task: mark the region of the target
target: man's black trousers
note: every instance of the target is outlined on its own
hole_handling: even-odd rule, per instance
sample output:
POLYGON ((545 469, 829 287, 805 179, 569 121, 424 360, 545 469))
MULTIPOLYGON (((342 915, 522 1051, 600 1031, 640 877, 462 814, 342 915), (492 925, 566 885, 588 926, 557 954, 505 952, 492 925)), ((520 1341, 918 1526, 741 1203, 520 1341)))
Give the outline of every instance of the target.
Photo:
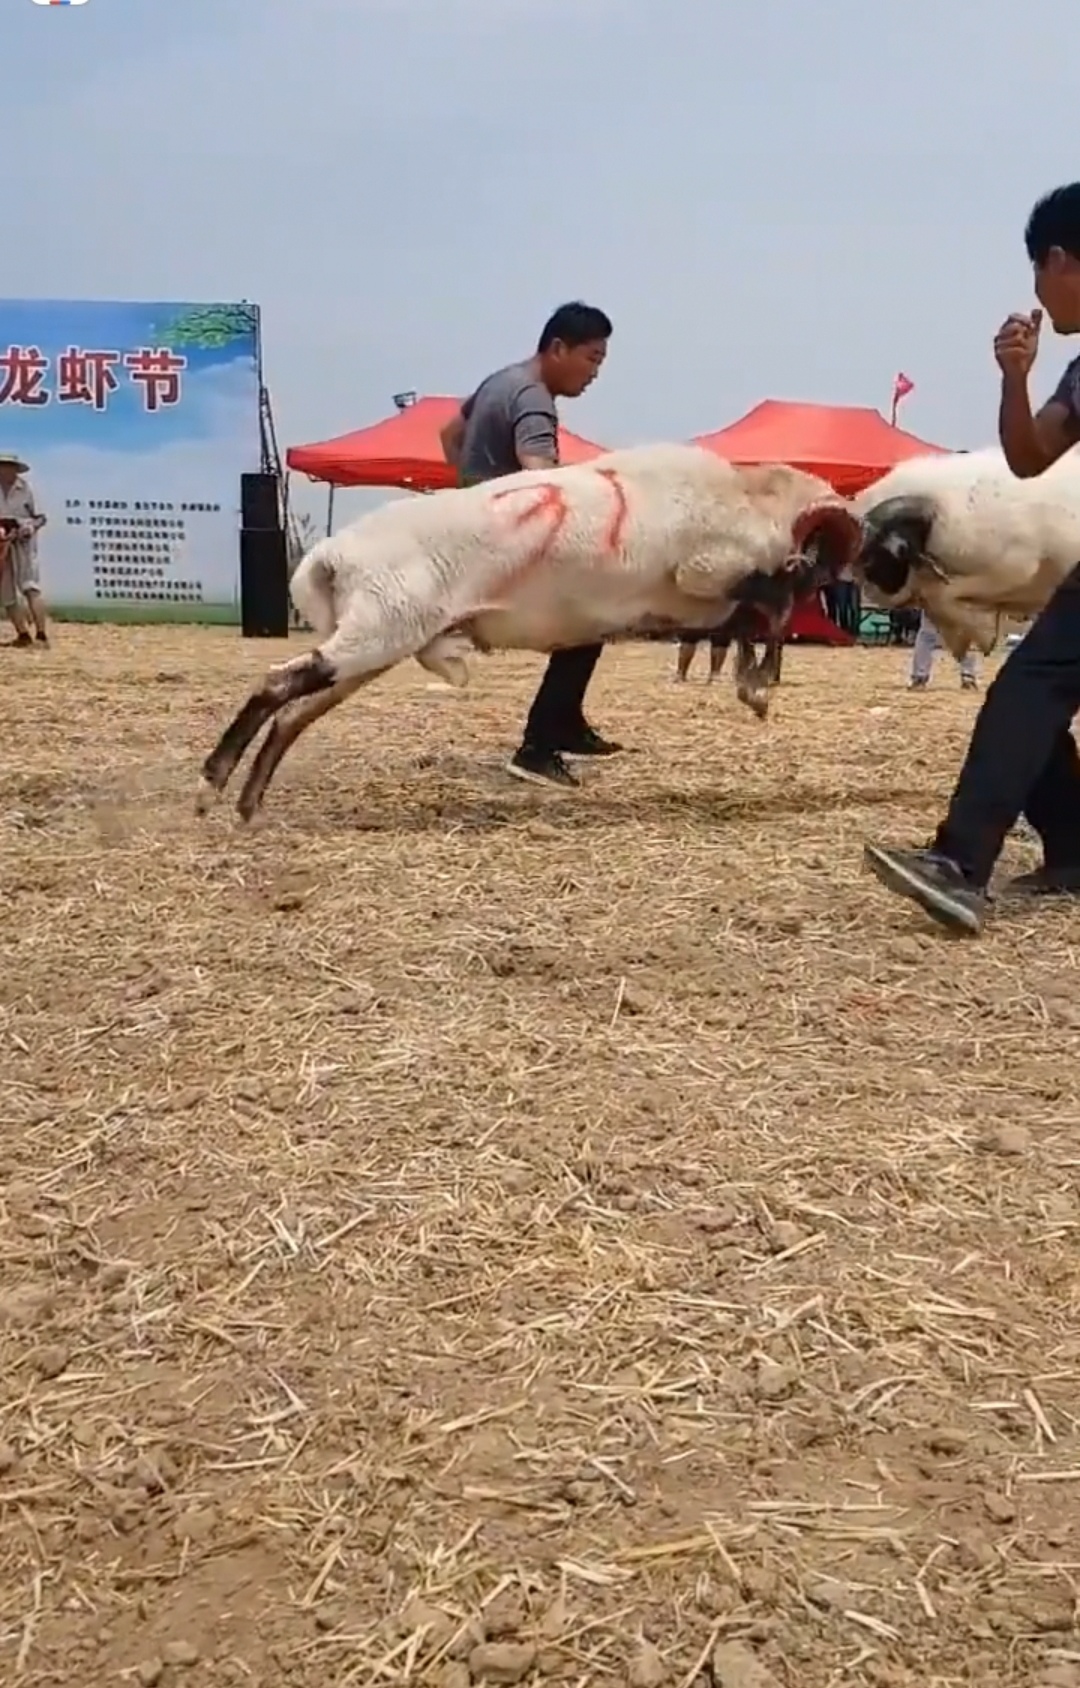
POLYGON ((523 742, 529 748, 546 752, 556 752, 573 746, 586 728, 583 709, 584 699, 604 646, 595 645, 556 651, 552 654, 527 718, 523 742))
POLYGON ((1080 756, 1069 728, 1080 707, 1080 566, 1065 581, 1002 666, 987 692, 945 820, 937 835, 934 848, 954 861, 975 884, 986 886, 1009 831, 1022 814, 1042 839, 1046 867, 1080 867, 1080 756))

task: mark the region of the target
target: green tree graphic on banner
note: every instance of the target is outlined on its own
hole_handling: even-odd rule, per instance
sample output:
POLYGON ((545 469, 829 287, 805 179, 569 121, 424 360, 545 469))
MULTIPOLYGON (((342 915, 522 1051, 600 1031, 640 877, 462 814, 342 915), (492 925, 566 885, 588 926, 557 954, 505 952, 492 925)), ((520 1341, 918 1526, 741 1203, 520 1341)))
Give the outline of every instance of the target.
POLYGON ((208 349, 219 349, 239 339, 250 339, 257 333, 258 315, 256 307, 246 304, 222 304, 195 307, 164 325, 154 325, 154 337, 157 344, 174 348, 186 346, 208 349))

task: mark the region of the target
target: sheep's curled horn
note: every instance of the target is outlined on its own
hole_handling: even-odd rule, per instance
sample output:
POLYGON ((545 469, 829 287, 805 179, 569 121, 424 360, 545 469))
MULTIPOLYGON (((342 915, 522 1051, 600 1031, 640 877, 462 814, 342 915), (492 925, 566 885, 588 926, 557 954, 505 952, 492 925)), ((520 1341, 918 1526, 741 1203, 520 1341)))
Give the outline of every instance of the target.
POLYGON ((851 512, 842 505, 827 503, 810 506, 799 515, 792 527, 792 551, 789 567, 795 569, 805 565, 805 547, 819 537, 835 540, 838 554, 832 564, 834 572, 838 575, 855 560, 861 543, 862 531, 860 523, 851 512))

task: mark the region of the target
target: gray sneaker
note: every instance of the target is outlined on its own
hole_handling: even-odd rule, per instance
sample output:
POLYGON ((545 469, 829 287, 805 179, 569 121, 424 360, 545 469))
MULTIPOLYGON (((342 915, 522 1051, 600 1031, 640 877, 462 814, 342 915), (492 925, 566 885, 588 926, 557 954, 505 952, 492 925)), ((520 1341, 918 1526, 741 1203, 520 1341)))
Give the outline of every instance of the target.
POLYGON ((886 888, 914 902, 941 925, 954 934, 975 936, 982 930, 987 902, 985 891, 970 882, 954 863, 930 849, 895 850, 869 844, 864 847, 864 864, 886 888))

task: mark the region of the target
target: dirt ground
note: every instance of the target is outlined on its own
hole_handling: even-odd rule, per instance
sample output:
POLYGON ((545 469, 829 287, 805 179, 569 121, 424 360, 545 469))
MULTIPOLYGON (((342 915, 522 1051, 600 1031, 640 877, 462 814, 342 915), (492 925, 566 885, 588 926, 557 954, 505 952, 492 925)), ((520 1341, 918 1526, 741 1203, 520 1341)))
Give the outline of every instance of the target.
MULTIPOLYGON (((1080 1321, 1078 1317, 1080 924, 1069 912, 1003 913, 981 943, 947 942, 860 872, 862 838, 923 839, 938 814, 976 708, 944 656, 929 694, 906 695, 904 653, 789 651, 771 723, 758 725, 724 684, 674 687, 665 647, 608 652, 597 675, 592 719, 639 752, 588 772, 569 798, 516 786, 500 771, 541 665, 525 658, 482 661, 464 698, 406 668, 313 729, 287 760, 254 828, 192 813, 197 764, 276 646, 245 646, 230 632, 61 628, 50 653, 0 653, 4 730, 0 769, 0 1121, 0 1681, 23 1684, 343 1688, 545 1682, 576 1688, 938 1688, 1080 1684, 1080 1321)), ((1031 866, 1032 847, 1014 844, 1005 866, 1031 866)))

